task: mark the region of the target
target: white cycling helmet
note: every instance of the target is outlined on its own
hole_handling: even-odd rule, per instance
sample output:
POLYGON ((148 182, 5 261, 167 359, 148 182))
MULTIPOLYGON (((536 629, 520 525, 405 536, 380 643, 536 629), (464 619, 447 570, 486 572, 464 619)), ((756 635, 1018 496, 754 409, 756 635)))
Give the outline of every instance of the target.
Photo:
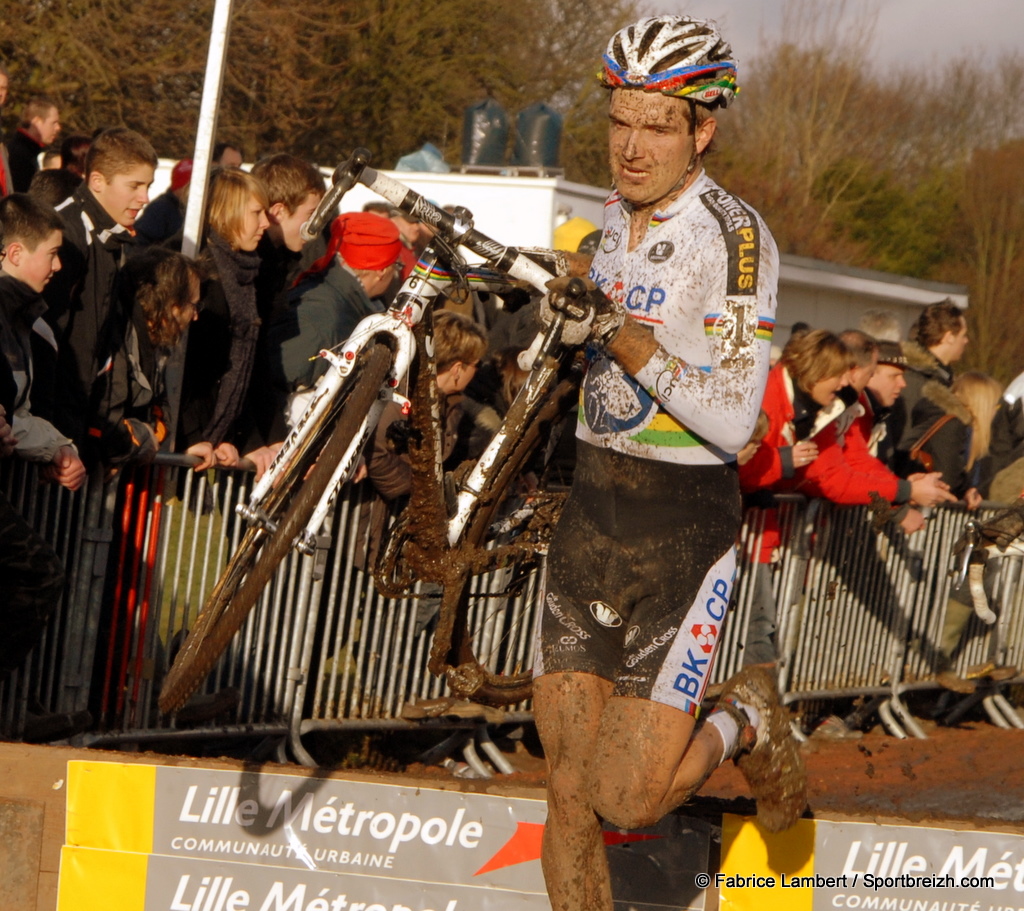
POLYGON ((682 98, 713 108, 726 106, 738 90, 736 83, 736 65, 730 45, 722 38, 714 21, 680 16, 661 16, 643 19, 618 31, 611 39, 604 57, 604 68, 599 77, 606 87, 636 88, 682 98))

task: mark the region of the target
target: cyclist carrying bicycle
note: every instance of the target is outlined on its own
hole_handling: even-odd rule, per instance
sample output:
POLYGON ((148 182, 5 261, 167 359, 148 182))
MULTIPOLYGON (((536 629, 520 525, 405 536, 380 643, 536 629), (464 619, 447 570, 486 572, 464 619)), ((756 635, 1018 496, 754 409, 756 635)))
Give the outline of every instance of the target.
MULTIPOLYGON (((753 432, 765 384, 776 301, 779 253, 760 215, 707 177, 702 163, 716 131, 715 110, 728 104, 736 90, 736 65, 714 22, 664 15, 641 20, 611 37, 601 79, 610 92, 610 164, 616 189, 606 204, 602 241, 591 266, 586 315, 564 337, 588 344, 590 363, 581 392, 578 459, 573 488, 551 545, 534 688, 534 711, 549 764, 549 811, 543 851, 544 870, 553 909, 613 909, 600 818, 626 828, 649 826, 690 797, 722 761, 735 758, 758 801, 759 820, 775 832, 794 823, 806 806, 804 769, 775 694, 775 679, 763 668, 749 668, 729 681, 715 710, 703 718, 700 711, 735 576, 734 546, 741 519, 735 455, 753 432)), ((569 278, 552 281, 545 314, 573 306, 559 297, 569 278)))

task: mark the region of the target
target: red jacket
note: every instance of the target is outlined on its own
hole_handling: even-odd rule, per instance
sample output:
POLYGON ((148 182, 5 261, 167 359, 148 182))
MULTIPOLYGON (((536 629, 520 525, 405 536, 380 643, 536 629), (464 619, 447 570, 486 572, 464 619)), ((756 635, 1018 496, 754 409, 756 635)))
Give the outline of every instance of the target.
POLYGON ((739 468, 739 476, 742 490, 747 493, 766 488, 782 492, 791 492, 796 486, 791 450, 792 445, 796 442, 793 421, 795 417, 791 381, 780 363, 770 370, 762 405, 769 421, 769 428, 756 453, 747 463, 739 468))
POLYGON ((865 505, 870 503, 872 492, 893 503, 909 499, 909 484, 902 481, 868 452, 864 426, 853 427, 864 410, 860 403, 821 429, 812 438, 820 450, 817 458, 805 467, 797 468, 793 465, 792 446, 797 441, 793 422, 795 415, 792 380, 780 363, 770 372, 762 407, 769 419, 769 430, 753 458, 739 469, 741 488, 747 491, 766 487, 776 491, 798 492, 810 497, 822 497, 843 505, 865 505))

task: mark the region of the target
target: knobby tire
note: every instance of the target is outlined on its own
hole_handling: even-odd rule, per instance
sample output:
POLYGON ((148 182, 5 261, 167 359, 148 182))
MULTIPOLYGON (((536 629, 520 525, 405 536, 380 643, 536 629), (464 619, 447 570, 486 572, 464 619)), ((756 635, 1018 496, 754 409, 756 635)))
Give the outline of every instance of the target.
POLYGON ((166 676, 159 698, 159 707, 164 714, 179 710, 198 688, 227 648, 309 520, 328 485, 333 473, 378 395, 391 365, 391 350, 381 341, 372 348, 362 364, 352 371, 343 390, 344 404, 326 443, 305 479, 295 478, 291 485, 294 491, 274 532, 259 528, 248 529, 239 548, 232 557, 166 676))
MULTIPOLYGON (((447 581, 444 587, 438 628, 435 634, 429 665, 432 672, 446 676, 449 687, 455 694, 482 704, 497 706, 513 705, 530 697, 532 690, 532 670, 527 670, 510 674, 500 674, 490 671, 480 662, 473 649, 473 636, 469 627, 471 570, 467 565, 458 576, 447 581)), ((507 498, 510 487, 548 431, 565 413, 578 394, 578 381, 566 377, 556 384, 533 420, 524 429, 483 498, 484 502, 476 512, 463 540, 471 547, 484 548, 488 531, 499 509, 507 498)))

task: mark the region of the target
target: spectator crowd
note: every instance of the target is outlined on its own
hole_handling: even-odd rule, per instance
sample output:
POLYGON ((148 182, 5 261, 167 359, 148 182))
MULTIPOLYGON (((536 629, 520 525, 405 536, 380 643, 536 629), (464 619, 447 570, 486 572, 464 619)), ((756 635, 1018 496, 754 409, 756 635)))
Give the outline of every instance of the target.
MULTIPOLYGON (((361 317, 384 310, 430 239, 430 229, 383 203, 336 217, 324 235, 304 244, 299 231, 324 194, 324 179, 312 164, 286 152, 266 156, 244 171, 242 149, 224 142, 215 149, 199 253, 193 260, 180 253, 185 209, 192 184, 192 161, 178 161, 165 194, 149 199, 158 158, 147 138, 121 126, 60 138, 59 106, 51 97, 37 96, 24 102, 18 126, 0 148, 0 453, 42 463, 44 477, 75 490, 96 465, 110 471, 169 449, 195 456, 197 470, 236 466, 245 455, 263 471, 326 364, 315 354, 344 341, 361 317), (170 364, 181 363, 180 395, 169 392, 170 364)), ((775 493, 798 493, 848 505, 865 505, 909 535, 921 530, 932 507, 958 501, 973 511, 984 499, 1015 500, 1024 438, 1022 401, 987 375, 954 371, 968 344, 968 320, 954 304, 942 301, 924 309, 904 340, 893 316, 870 312, 859 327, 841 333, 796 326, 770 373, 757 432, 738 457, 742 490, 769 517, 758 553, 745 555, 757 573, 769 573, 778 551, 778 526, 770 521, 775 493)), ((447 406, 445 449, 450 465, 479 453, 522 379, 515 355, 529 344, 537 324, 535 305, 512 315, 473 295, 448 302, 437 332, 438 387, 447 406)), ((395 505, 408 493, 409 469, 389 443, 388 426, 402 417, 389 412, 366 452, 367 471, 383 502, 395 505)), ((53 556, 2 501, 0 527, 5 542, 20 541, 28 580, 52 571, 53 556)), ((773 662, 773 609, 766 603, 747 641, 749 660, 773 662)), ((597 238, 574 227, 572 248, 591 253, 597 238)), ((7 647, 3 666, 15 666, 27 650, 17 642, 7 647)), ((8 75, 0 66, 0 107, 7 98, 8 75)), ((947 660, 960 630, 951 629, 944 647, 947 660)), ((45 608, 31 614, 44 623, 45 608)), ((31 648, 31 629, 21 637, 31 648)))

